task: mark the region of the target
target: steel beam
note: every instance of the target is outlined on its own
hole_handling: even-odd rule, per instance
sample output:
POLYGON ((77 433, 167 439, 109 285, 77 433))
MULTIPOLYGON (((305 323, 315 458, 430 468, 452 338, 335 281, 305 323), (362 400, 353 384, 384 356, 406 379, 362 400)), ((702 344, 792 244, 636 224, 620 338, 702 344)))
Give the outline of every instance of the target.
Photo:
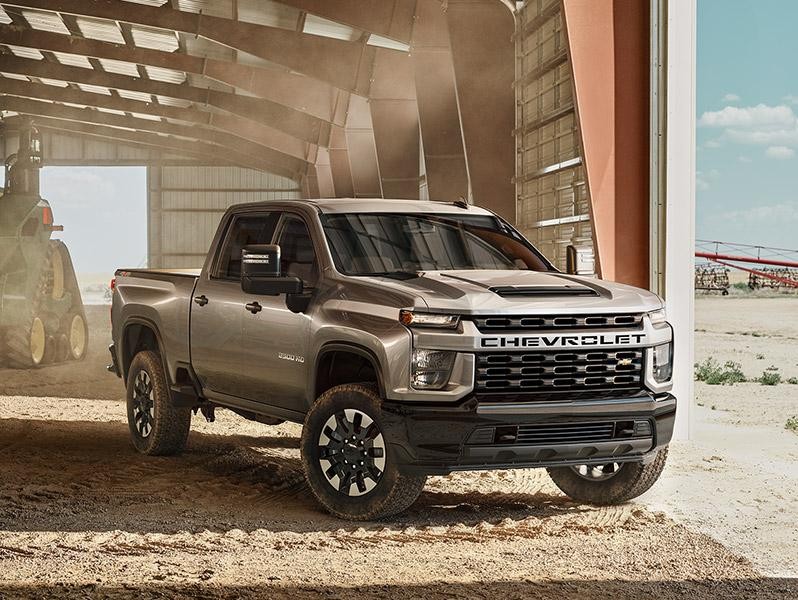
POLYGON ((444 4, 421 0, 417 4, 412 40, 411 58, 413 63, 427 181, 430 198, 434 200, 449 201, 470 197, 469 177, 461 128, 454 69, 444 4))
POLYGON ((221 158, 218 147, 208 144, 148 133, 136 132, 109 127, 36 116, 34 121, 38 129, 90 137, 110 142, 115 142, 153 150, 165 151, 187 156, 206 164, 220 165, 236 165, 260 168, 253 165, 243 165, 239 163, 221 158))
POLYGON ((373 128, 367 99, 353 94, 350 98, 347 124, 345 130, 351 172, 355 197, 378 198, 383 196, 381 185, 373 128))
POLYGON ((364 94, 368 87, 368 69, 373 59, 374 48, 366 45, 365 40, 353 42, 303 34, 299 32, 218 17, 172 9, 167 5, 155 7, 116 0, 9 0, 6 5, 38 9, 123 22, 195 35, 250 54, 354 93, 364 94))
POLYGON ((225 133, 193 126, 174 125, 170 123, 110 114, 90 109, 75 108, 58 105, 52 103, 7 96, 0 98, 0 105, 3 109, 24 114, 49 117, 70 121, 104 125, 122 130, 143 131, 157 134, 161 133, 215 146, 218 152, 223 156, 227 156, 234 162, 251 165, 259 163, 262 170, 268 170, 274 166, 279 167, 285 172, 292 173, 292 178, 305 170, 307 164, 225 133))
POLYGON ((446 15, 451 46, 461 124, 473 200, 477 204, 492 209, 511 222, 516 221, 515 166, 515 145, 513 134, 515 123, 515 95, 513 85, 515 74, 515 55, 513 39, 515 24, 513 16, 505 6, 495 0, 449 0, 446 15))
POLYGON ((416 0, 337 0, 333 2, 329 0, 277 0, 281 3, 292 6, 301 10, 362 30, 405 43, 410 43, 416 0))
POLYGON ((649 81, 648 58, 650 47, 649 13, 647 3, 582 0, 563 0, 563 13, 574 80, 574 89, 590 197, 592 222, 601 277, 644 288, 650 283, 649 267, 649 81))
POLYGON ((12 80, 3 81, 0 93, 17 97, 69 103, 131 113, 145 114, 150 116, 175 120, 218 129, 256 143, 301 160, 306 160, 317 151, 306 143, 264 125, 252 123, 238 116, 216 113, 189 108, 176 107, 87 92, 78 90, 12 80))
MULTIPOLYGON (((42 50, 53 51, 100 59, 107 59, 176 70, 201 76, 254 93, 261 98, 236 95, 218 91, 210 91, 209 102, 222 109, 258 122, 266 123, 288 134, 312 143, 326 145, 329 139, 329 123, 336 122, 343 124, 344 114, 333 115, 335 97, 342 92, 330 86, 299 75, 241 65, 237 63, 144 48, 138 48, 79 37, 0 24, 0 43, 42 50)), ((182 89, 173 89, 172 93, 179 93, 182 89)))
POLYGON ((419 199, 419 167, 420 163, 419 122, 412 58, 406 54, 384 49, 378 49, 375 59, 369 103, 383 193, 386 198, 398 198, 419 199))
POLYGON ((329 152, 325 149, 320 149, 315 165, 316 178, 318 187, 318 198, 332 198, 336 197, 336 191, 334 186, 334 182, 331 169, 329 152))
POLYGON ((333 125, 331 136, 329 151, 331 173, 335 192, 337 197, 354 197, 354 187, 345 128, 333 125))

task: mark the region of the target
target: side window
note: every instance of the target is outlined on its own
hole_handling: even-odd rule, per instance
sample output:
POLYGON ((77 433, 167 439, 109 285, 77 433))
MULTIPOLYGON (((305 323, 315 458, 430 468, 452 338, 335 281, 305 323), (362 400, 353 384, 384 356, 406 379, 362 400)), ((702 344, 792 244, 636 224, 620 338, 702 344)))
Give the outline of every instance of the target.
POLYGON ((241 255, 243 247, 254 244, 270 244, 279 218, 280 213, 262 213, 255 215, 240 216, 234 219, 229 229, 225 239, 216 274, 216 278, 239 280, 241 273, 241 255))
POLYGON ((299 277, 304 282, 306 287, 315 287, 318 281, 318 268, 313 244, 306 224, 300 219, 296 217, 288 217, 282 226, 278 243, 281 249, 281 273, 285 276, 299 277))

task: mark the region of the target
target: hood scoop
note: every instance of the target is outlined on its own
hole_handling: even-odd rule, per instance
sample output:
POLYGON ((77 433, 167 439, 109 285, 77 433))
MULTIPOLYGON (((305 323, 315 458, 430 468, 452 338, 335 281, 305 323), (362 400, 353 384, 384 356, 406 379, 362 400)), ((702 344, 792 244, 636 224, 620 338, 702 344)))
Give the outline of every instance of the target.
POLYGON ((557 286, 495 286, 488 289, 502 297, 572 297, 576 296, 583 297, 596 297, 600 295, 596 290, 587 287, 557 286))

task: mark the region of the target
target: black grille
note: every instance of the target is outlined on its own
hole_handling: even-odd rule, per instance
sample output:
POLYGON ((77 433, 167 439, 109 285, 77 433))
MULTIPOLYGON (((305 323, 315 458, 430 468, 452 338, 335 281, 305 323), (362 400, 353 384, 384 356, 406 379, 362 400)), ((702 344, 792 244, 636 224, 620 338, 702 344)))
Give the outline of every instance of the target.
POLYGON ((602 421, 555 423, 541 423, 479 428, 472 432, 466 443, 470 445, 515 445, 540 446, 595 443, 618 440, 652 437, 653 429, 650 420, 638 420, 636 421, 602 421))
POLYGON ((592 423, 582 423, 531 425, 519 426, 515 444, 536 445, 582 443, 608 441, 614 439, 615 423, 611 422, 596 422, 592 423))
POLYGON ((597 314, 576 316, 566 315, 509 316, 496 316, 474 317, 474 321, 478 329, 482 332, 488 332, 522 330, 569 329, 618 328, 639 328, 642 323, 642 314, 621 314, 607 315, 597 314))
POLYGON ((478 393, 515 394, 519 393, 549 395, 560 392, 594 393, 600 395, 622 393, 626 395, 639 391, 642 387, 643 351, 636 349, 623 351, 537 352, 485 353, 477 354, 476 389, 478 393))

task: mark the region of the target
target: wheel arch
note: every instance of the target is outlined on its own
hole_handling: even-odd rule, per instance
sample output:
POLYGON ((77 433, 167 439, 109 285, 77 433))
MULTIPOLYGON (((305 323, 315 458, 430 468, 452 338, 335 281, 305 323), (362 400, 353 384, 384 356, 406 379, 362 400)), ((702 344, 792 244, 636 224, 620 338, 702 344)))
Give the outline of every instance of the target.
POLYGON ((368 348, 351 342, 330 342, 323 345, 317 354, 312 374, 311 398, 309 400, 310 405, 325 391, 333 387, 347 383, 359 383, 364 379, 351 376, 359 371, 359 366, 368 365, 371 369, 381 398, 385 398, 385 379, 381 364, 376 354, 368 348), (334 366, 335 360, 347 356, 356 357, 362 362, 348 372, 341 373, 337 377, 326 371, 334 366))
POLYGON ((120 352, 122 375, 123 380, 127 385, 127 379, 130 366, 136 354, 145 350, 156 351, 159 355, 168 382, 171 378, 161 349, 164 347, 159 329, 152 321, 144 318, 131 318, 125 324, 122 332, 120 352))

